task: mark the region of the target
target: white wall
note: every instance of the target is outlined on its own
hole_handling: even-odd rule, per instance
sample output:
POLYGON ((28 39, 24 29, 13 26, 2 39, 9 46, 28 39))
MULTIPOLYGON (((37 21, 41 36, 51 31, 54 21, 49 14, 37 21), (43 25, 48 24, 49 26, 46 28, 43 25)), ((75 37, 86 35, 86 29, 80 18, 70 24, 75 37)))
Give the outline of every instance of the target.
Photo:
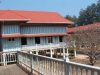
POLYGON ((2 34, 11 34, 20 33, 20 29, 19 25, 3 25, 2 28, 2 34))

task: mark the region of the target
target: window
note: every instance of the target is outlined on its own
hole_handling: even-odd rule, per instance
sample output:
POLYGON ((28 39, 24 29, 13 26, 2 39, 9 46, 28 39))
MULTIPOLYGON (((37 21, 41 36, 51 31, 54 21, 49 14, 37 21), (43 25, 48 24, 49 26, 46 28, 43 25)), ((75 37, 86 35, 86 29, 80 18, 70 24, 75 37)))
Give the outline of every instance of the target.
POLYGON ((10 38, 7 40, 11 41, 14 41, 14 38, 10 38))

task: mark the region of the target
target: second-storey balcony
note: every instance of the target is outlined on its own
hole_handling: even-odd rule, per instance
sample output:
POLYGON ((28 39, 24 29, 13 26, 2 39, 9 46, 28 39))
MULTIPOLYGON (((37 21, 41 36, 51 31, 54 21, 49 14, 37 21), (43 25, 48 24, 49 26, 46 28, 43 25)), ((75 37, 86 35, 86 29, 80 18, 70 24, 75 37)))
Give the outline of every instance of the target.
POLYGON ((41 44, 29 45, 23 45, 21 46, 21 50, 44 50, 42 49, 46 50, 44 49, 48 50, 46 49, 57 48, 61 48, 61 46, 62 42, 58 42, 60 43, 49 43, 41 44))
POLYGON ((60 43, 50 43, 40 44, 28 45, 14 46, 10 47, 12 46, 9 47, 9 46, 4 47, 4 52, 13 51, 26 51, 33 50, 31 51, 43 50, 47 50, 52 48, 53 49, 54 49, 62 48, 61 44, 62 46, 63 42, 58 42, 60 43))

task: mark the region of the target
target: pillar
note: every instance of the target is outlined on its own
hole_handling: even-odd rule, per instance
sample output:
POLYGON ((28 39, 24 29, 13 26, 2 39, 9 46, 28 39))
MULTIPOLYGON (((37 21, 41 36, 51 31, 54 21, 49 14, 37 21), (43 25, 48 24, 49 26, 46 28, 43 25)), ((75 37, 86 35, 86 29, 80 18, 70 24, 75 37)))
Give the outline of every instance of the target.
POLYGON ((50 56, 52 59, 52 49, 50 49, 50 56))
POLYGON ((60 49, 60 57, 61 55, 61 47, 60 49))
POLYGON ((74 49, 74 57, 76 57, 76 46, 74 49))
POLYGON ((57 58, 58 58, 57 51, 57 48, 55 52, 57 53, 55 53, 56 57, 57 58))
POLYGON ((56 50, 54 48, 53 53, 54 51, 54 55, 56 55, 56 50))
POLYGON ((76 49, 75 40, 74 43, 74 57, 76 57, 76 49))
POLYGON ((3 58, 3 65, 2 63, 3 66, 7 65, 6 58, 6 54, 4 53, 2 54, 3 58))
POLYGON ((44 54, 42 55, 46 56, 46 50, 44 50, 44 54))
POLYGON ((69 54, 68 51, 68 46, 67 49, 67 56, 69 54))
POLYGON ((29 53, 32 54, 32 50, 31 49, 29 53))
MULTIPOLYGON (((65 75, 70 75, 70 65, 68 64, 63 65, 65 66, 65 75)), ((66 53, 65 57, 66 56, 65 62, 69 62, 68 54, 66 53)))
POLYGON ((38 55, 38 51, 36 51, 36 55, 38 55))
POLYGON ((63 59, 65 59, 65 47, 63 47, 63 59))

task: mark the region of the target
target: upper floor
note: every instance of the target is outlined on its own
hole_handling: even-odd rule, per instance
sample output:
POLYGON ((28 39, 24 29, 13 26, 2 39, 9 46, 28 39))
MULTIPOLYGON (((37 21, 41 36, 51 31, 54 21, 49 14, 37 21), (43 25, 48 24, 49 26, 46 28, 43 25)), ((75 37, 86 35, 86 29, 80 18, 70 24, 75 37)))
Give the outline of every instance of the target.
POLYGON ((31 26, 33 25, 29 26, 25 26, 15 25, 3 25, 2 28, 2 34, 49 34, 62 33, 66 33, 66 26, 52 26, 54 25, 48 26, 44 25, 40 26, 31 26))
POLYGON ((56 12, 46 12, 40 11, 42 12, 38 11, 32 11, 16 10, 0 10, 0 33, 3 34, 52 34, 52 33, 54 34, 59 33, 57 34, 62 33, 66 33, 66 26, 72 24, 73 24, 73 22, 67 19, 66 19, 56 12))

